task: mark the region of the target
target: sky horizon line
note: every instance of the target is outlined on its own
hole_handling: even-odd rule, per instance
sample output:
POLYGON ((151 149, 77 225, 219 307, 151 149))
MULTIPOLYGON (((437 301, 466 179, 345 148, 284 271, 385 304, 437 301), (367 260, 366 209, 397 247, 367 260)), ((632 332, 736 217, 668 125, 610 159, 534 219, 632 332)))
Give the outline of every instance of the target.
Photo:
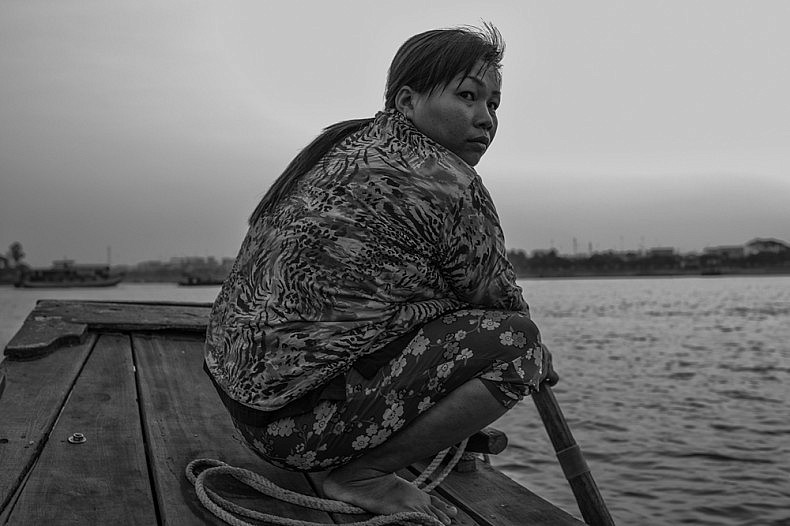
MULTIPOLYGON (((761 240, 777 241, 790 246, 790 241, 777 236, 762 236, 756 235, 740 243, 706 244, 705 246, 694 248, 680 248, 676 245, 668 244, 645 244, 637 247, 629 246, 616 247, 612 246, 603 247, 596 243, 576 239, 577 247, 576 251, 565 249, 566 243, 556 243, 541 247, 526 247, 512 246, 506 243, 507 251, 523 251, 530 255, 537 251, 548 251, 554 249, 560 255, 578 255, 613 252, 621 253, 630 252, 643 252, 655 249, 662 249, 671 248, 681 255, 692 255, 698 253, 702 253, 707 249, 729 247, 743 247, 754 241, 761 240)), ((57 261, 72 261, 78 264, 105 264, 109 262, 111 266, 133 266, 153 262, 169 262, 181 259, 200 258, 204 259, 213 258, 219 261, 236 258, 236 254, 175 254, 145 259, 127 260, 122 262, 112 261, 112 247, 110 246, 110 255, 103 260, 94 259, 83 259, 67 254, 50 259, 48 264, 42 264, 38 258, 35 264, 30 264, 26 253, 21 262, 27 264, 32 267, 45 268, 57 261)), ((9 251, 7 250, 0 254, 10 260, 9 251)), ((570 239, 566 244, 573 245, 575 239, 570 239)), ((20 242, 24 250, 24 243, 20 242)), ((107 246, 104 253, 107 254, 107 246)))

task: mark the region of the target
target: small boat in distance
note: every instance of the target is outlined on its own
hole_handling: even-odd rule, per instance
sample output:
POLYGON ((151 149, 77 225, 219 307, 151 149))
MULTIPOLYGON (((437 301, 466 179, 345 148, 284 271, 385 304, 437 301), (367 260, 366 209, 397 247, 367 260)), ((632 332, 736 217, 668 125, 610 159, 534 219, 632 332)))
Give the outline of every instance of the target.
POLYGON ((112 273, 110 266, 105 264, 77 264, 72 260, 65 259, 53 261, 52 267, 48 268, 30 269, 24 271, 15 286, 23 288, 107 287, 117 285, 123 279, 122 275, 112 273))
POLYGON ((217 286, 223 284, 225 278, 221 276, 209 276, 184 273, 178 283, 179 286, 217 286))

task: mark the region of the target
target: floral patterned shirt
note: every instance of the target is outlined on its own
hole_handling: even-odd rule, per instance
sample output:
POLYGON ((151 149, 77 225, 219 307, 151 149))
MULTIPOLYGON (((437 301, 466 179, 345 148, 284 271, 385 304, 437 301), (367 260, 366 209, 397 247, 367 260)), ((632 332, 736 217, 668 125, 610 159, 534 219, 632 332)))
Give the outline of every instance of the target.
POLYGON ((227 395, 247 407, 271 412, 315 390, 348 371, 360 357, 370 355, 416 327, 450 311, 475 305, 511 311, 529 311, 505 252, 503 236, 494 205, 478 174, 465 162, 418 131, 401 113, 394 110, 378 113, 372 122, 334 146, 271 211, 252 223, 231 271, 214 304, 208 324, 205 355, 207 369, 227 395))

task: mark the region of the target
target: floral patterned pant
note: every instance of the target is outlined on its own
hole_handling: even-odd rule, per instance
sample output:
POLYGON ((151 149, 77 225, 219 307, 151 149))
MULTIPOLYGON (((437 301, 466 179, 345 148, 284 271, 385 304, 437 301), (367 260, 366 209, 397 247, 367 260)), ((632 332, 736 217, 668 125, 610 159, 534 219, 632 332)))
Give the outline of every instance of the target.
POLYGON ((386 440, 455 389, 473 378, 480 378, 489 390, 507 409, 537 388, 540 381, 543 355, 539 332, 526 313, 475 309, 456 311, 425 324, 397 355, 386 363, 368 379, 353 368, 346 378, 346 400, 321 400, 312 410, 297 416, 279 419, 264 427, 257 427, 233 421, 253 451, 274 465, 292 470, 307 471, 323 470, 345 464, 386 440))

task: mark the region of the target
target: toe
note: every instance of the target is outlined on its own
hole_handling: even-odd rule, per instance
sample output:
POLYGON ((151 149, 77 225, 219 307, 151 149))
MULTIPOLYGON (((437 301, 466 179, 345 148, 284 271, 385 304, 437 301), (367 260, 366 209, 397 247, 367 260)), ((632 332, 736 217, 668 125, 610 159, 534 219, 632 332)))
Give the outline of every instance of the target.
POLYGON ((431 508, 439 519, 445 524, 450 524, 452 520, 458 513, 456 508, 446 503, 437 497, 431 495, 431 508))
POLYGON ((441 499, 431 494, 431 505, 436 508, 437 508, 447 515, 451 517, 455 517, 458 513, 456 508, 452 505, 448 504, 441 499))
POLYGON ((434 509, 434 513, 433 514, 441 523, 446 525, 450 525, 452 521, 451 518, 442 512, 436 509, 434 509))

